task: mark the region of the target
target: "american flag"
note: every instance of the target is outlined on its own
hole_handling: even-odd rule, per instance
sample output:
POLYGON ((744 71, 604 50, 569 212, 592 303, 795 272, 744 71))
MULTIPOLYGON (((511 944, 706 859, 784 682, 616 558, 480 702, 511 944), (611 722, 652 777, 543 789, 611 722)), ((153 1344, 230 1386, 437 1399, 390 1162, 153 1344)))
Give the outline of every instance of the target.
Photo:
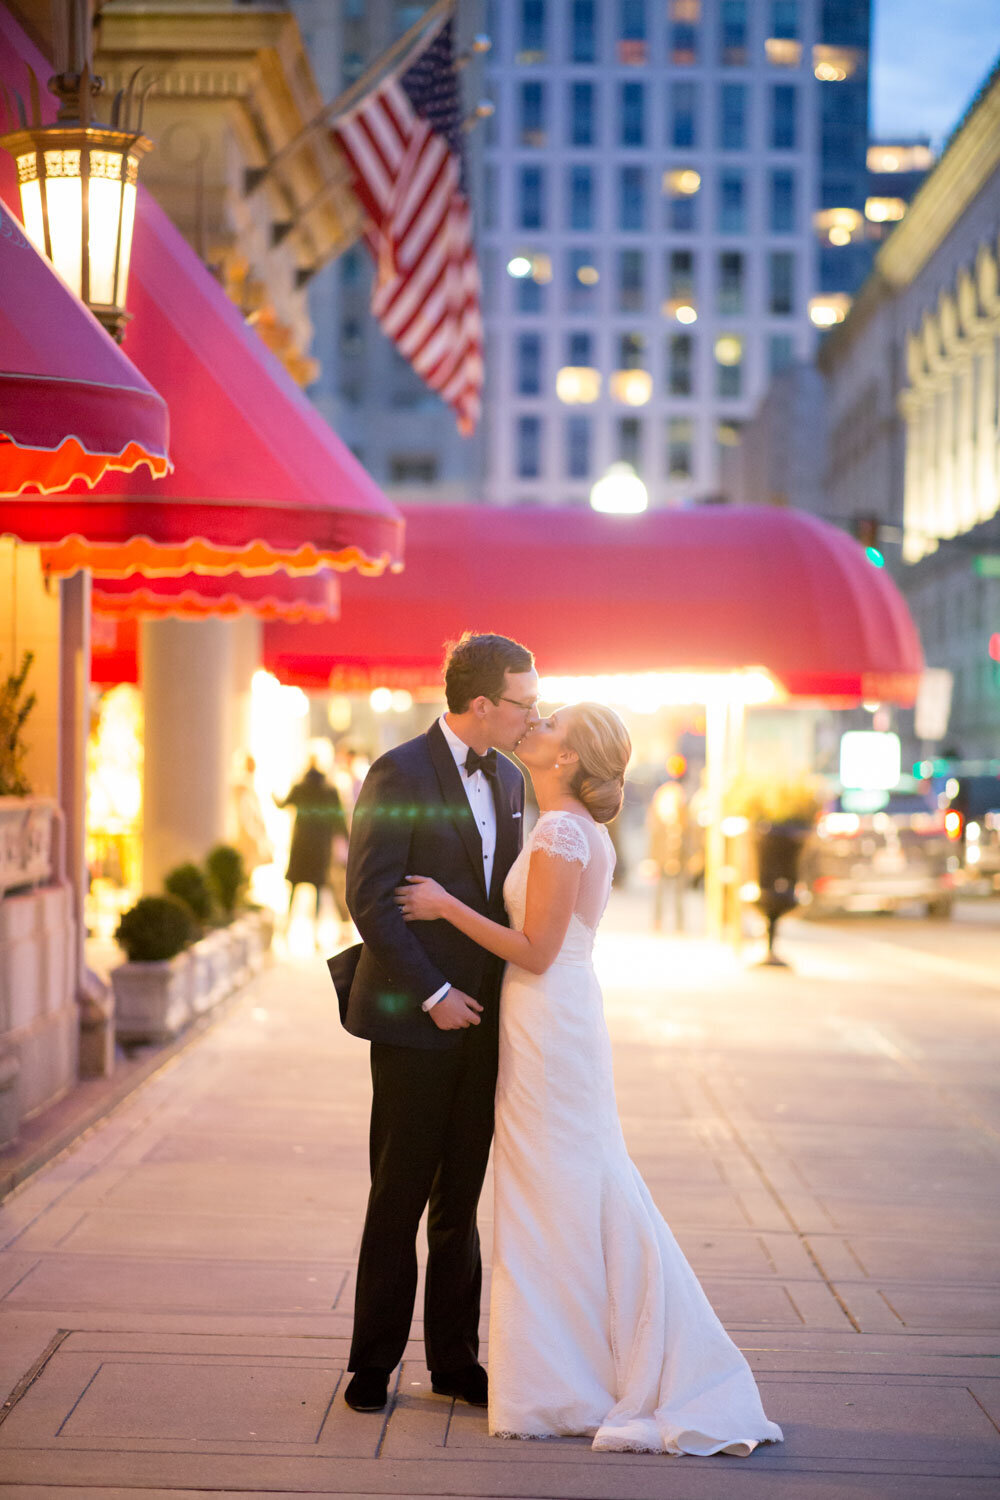
POLYGON ((423 41, 419 53, 334 124, 333 133, 349 162, 354 189, 367 215, 366 235, 377 269, 371 308, 383 329, 422 379, 454 409, 460 431, 470 435, 480 415, 483 372, 483 345, 478 272, 463 167, 460 94, 454 60, 451 20, 445 20, 423 41))

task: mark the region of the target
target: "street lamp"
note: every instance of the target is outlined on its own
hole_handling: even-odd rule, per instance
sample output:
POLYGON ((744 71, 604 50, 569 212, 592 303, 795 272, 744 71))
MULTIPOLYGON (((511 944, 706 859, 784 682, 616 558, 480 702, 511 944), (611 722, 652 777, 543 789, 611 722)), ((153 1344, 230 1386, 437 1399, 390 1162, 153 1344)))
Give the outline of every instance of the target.
POLYGON ((129 317, 125 307, 135 213, 139 160, 153 145, 141 132, 142 98, 136 101, 133 82, 112 100, 109 126, 92 120, 93 98, 101 92, 101 80, 92 76, 86 63, 79 72, 64 72, 50 79, 49 88, 62 101, 57 120, 52 126, 41 123, 37 84, 33 76, 31 124, 20 102, 20 127, 0 137, 0 143, 16 160, 24 229, 37 248, 50 260, 66 282, 120 343, 129 317))
POLYGON ((611 465, 603 476, 595 482, 590 493, 590 505, 596 511, 613 514, 636 514, 645 511, 648 505, 648 495, 646 486, 629 463, 617 462, 611 465))

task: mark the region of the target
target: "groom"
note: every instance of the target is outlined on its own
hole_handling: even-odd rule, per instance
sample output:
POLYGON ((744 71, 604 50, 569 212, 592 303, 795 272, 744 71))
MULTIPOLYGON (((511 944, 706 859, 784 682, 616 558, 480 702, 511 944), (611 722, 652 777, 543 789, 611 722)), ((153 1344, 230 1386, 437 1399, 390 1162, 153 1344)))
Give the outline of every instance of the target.
POLYGON ((412 1320, 417 1280, 416 1236, 422 1212, 428 1206, 424 1338, 433 1391, 483 1406, 487 1400, 487 1375, 477 1360, 481 1264, 476 1212, 492 1139, 501 963, 445 922, 404 923, 393 893, 409 874, 432 876, 474 909, 504 923, 503 882, 520 849, 525 781, 507 756, 537 719, 538 681, 530 651, 504 636, 466 634, 450 651, 445 666, 446 713, 425 733, 376 759, 362 788, 354 813, 347 878, 347 902, 364 944, 347 1001, 345 1027, 370 1042, 373 1097, 370 1136, 371 1188, 360 1252, 346 1403, 357 1411, 379 1411, 386 1405, 389 1376, 402 1357, 412 1320))

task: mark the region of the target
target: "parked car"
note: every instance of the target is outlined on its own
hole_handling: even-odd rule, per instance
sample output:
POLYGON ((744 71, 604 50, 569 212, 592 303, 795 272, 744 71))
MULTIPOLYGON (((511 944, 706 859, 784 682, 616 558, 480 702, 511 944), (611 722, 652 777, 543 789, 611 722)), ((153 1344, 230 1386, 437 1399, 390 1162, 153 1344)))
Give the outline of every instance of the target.
POLYGON ((805 915, 818 916, 842 912, 890 911, 911 903, 924 902, 929 917, 948 918, 951 914, 961 863, 955 840, 949 836, 946 807, 941 807, 936 792, 916 782, 912 788, 900 788, 884 795, 883 805, 873 809, 871 794, 843 792, 823 810, 803 853, 800 876, 806 888, 805 915))
POLYGON ((947 782, 948 808, 946 814, 950 832, 961 848, 966 880, 973 885, 985 885, 1000 892, 1000 775, 968 775, 958 774, 947 782))

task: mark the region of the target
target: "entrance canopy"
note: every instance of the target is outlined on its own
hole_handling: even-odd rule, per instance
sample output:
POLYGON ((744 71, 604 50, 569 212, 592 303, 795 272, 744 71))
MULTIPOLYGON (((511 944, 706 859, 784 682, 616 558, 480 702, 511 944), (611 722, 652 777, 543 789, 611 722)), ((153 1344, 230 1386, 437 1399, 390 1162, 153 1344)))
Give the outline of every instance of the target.
POLYGON ((284 682, 314 689, 365 690, 383 685, 414 690, 440 688, 444 644, 467 629, 508 634, 530 646, 543 677, 765 671, 787 697, 849 704, 865 698, 912 704, 924 663, 910 613, 889 575, 871 565, 853 538, 808 514, 772 507, 650 511, 640 516, 611 516, 573 508, 407 507, 406 571, 365 584, 343 578, 341 621, 324 626, 266 625, 263 664, 284 682))

